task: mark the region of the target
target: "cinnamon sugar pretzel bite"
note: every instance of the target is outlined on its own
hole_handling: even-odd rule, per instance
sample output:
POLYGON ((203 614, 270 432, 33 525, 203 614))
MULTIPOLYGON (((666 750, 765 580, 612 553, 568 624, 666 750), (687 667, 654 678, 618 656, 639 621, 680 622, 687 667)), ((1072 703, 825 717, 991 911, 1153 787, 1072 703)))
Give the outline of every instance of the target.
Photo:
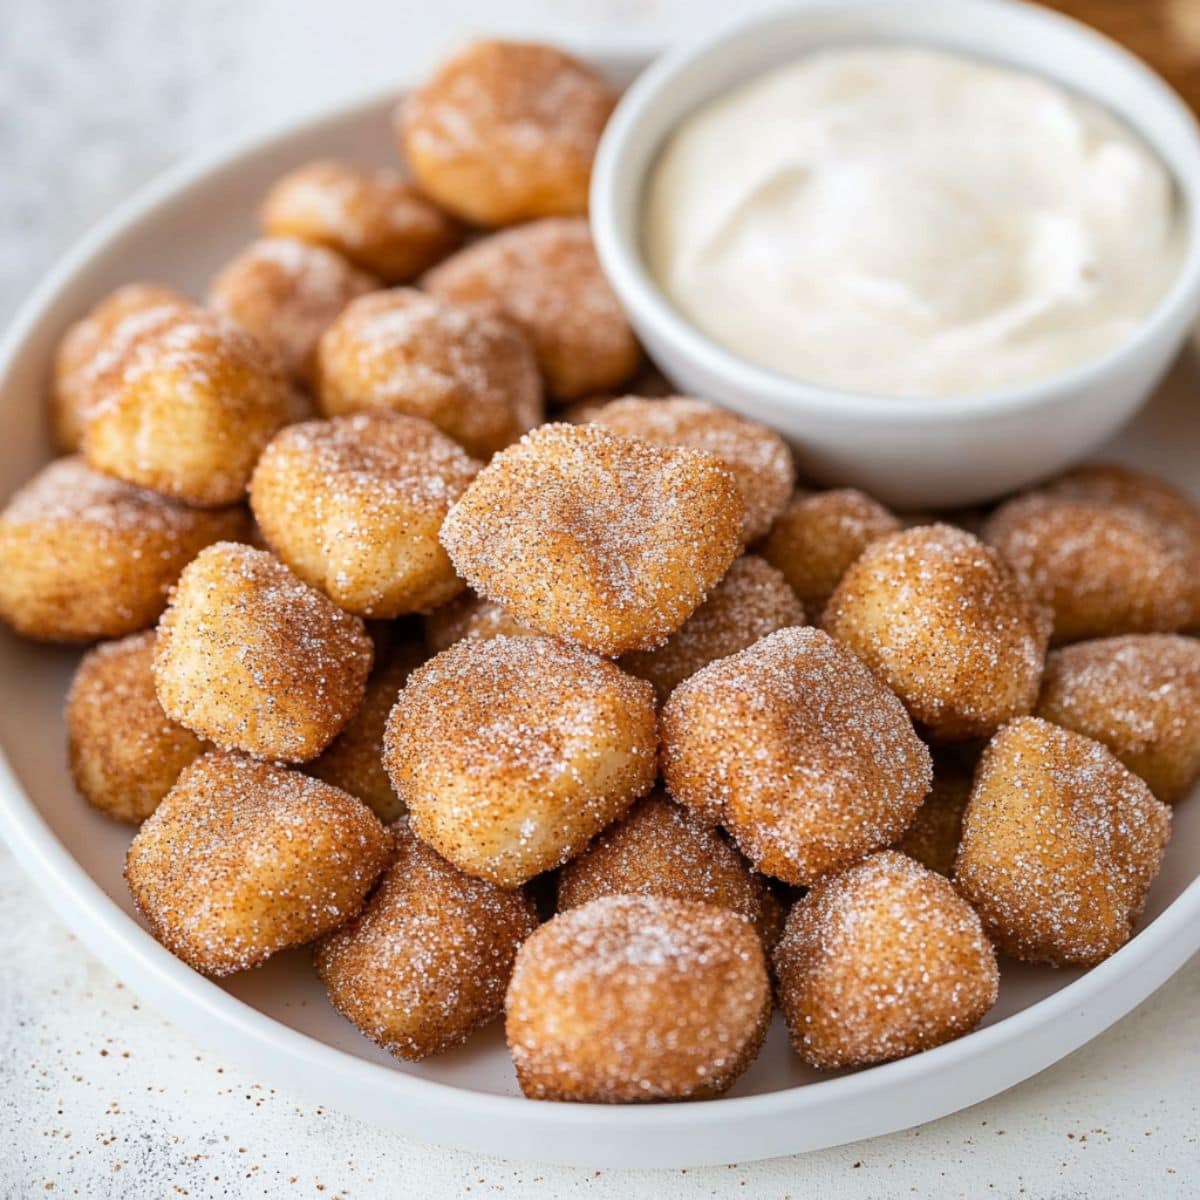
POLYGON ((606 661, 577 647, 546 638, 499 637, 487 641, 461 640, 411 674, 388 720, 383 761, 399 798, 407 805, 413 831, 468 874, 512 888, 571 858, 654 784, 657 742, 652 689, 606 661))
POLYGON ((65 709, 70 770, 79 793, 95 809, 116 820, 137 823, 149 816, 174 784, 181 771, 205 751, 205 743, 193 733, 167 718, 157 698, 152 670, 155 632, 146 631, 101 644, 85 654, 71 682, 65 709))
POLYGON ((899 1058, 939 1045, 971 1032, 998 998, 999 974, 994 951, 975 912, 946 879, 896 851, 882 851, 839 873, 822 878, 792 907, 775 954, 779 997, 796 1053, 806 1064, 823 1070, 867 1065, 899 1058))
POLYGON ((836 870, 894 842, 910 823, 931 785, 930 756, 897 698, 849 651, 820 630, 805 627, 784 629, 759 640, 746 650, 710 664, 675 689, 661 713, 662 771, 670 795, 712 824, 722 824, 757 869, 790 883, 806 886, 822 874, 836 870))
POLYGON ((613 401, 600 409, 590 420, 614 433, 659 444, 707 451, 722 461, 733 475, 745 505, 743 539, 748 545, 764 537, 788 500, 795 482, 795 468, 789 448, 771 429, 701 400, 679 396, 651 399, 631 395, 613 401))
POLYGON ((395 170, 322 159, 302 166, 281 177, 271 188, 262 206, 261 219, 264 230, 271 237, 291 237, 329 247, 363 270, 393 284, 410 282, 457 248, 463 236, 459 225, 395 170))
POLYGON ((457 303, 483 306, 508 318, 529 336, 549 392, 563 401, 618 387, 633 375, 641 360, 640 348, 618 300, 601 269, 586 220, 579 218, 548 218, 490 235, 466 247, 426 274, 422 286, 437 296, 457 303))
POLYGON ((697 1099, 718 1096, 732 1085, 758 1054, 773 1006, 761 942, 747 918, 709 904, 657 896, 621 895, 602 897, 557 916, 539 928, 520 948, 506 1000, 506 1033, 522 1091, 531 1098, 604 1103, 697 1099))
POLYGON ((979 765, 965 817, 954 873, 955 884, 977 911, 996 946, 1009 956, 1026 961, 1090 965, 1107 958, 1129 939, 1170 837, 1171 810, 1154 797, 1147 786, 1097 741, 1028 716, 1009 723, 990 742, 979 765))
POLYGON ((483 39, 470 43, 444 61, 429 81, 409 95, 397 112, 397 131, 403 155, 426 193, 449 211, 474 224, 495 227, 548 216, 585 214, 592 163, 600 135, 616 101, 616 93, 596 72, 572 56, 548 45, 483 39))
POLYGON ((427 421, 380 410, 292 425, 281 431, 266 448, 257 465, 250 486, 251 507, 267 543, 296 574, 331 597, 341 608, 365 617, 388 618, 434 608, 457 595, 464 588, 438 538, 446 514, 478 471, 479 464, 427 421))
POLYGON ((209 285, 208 304, 216 311, 252 335, 277 360, 292 381, 311 387, 315 379, 316 351, 320 337, 352 300, 380 286, 377 278, 352 266, 343 256, 328 247, 290 237, 268 237, 253 242, 222 269, 209 285))
POLYGON ((0 514, 0 617, 21 635, 43 641, 74 643, 121 636, 146 628, 157 619, 181 570, 199 551, 215 541, 247 537, 249 524, 244 508, 198 510, 92 470, 76 455, 51 462, 14 495, 0 514))
POLYGON ((363 803, 297 771, 214 750, 189 765, 130 844, 124 872, 135 902, 160 942, 199 972, 218 977, 255 966, 278 951, 313 940, 355 916, 392 852, 392 837, 363 803))
POLYGON ((250 335, 217 315, 198 309, 174 311, 169 318, 130 342, 96 381, 95 398, 82 428, 82 450, 92 468, 194 505, 222 507, 240 500, 259 454, 276 431, 294 415, 293 395, 273 360, 250 335))
POLYGON ((265 551, 223 541, 205 549, 183 571, 159 627, 153 663, 157 695, 167 716, 217 745, 277 761, 304 762, 318 755, 349 722, 361 703, 373 658, 373 647, 360 618, 344 612, 265 551))
POLYGON ((412 289, 401 288, 362 297, 349 305, 320 341, 318 393, 325 415, 383 409, 425 418, 461 444, 470 454, 484 459, 514 441, 543 420, 542 385, 533 351, 524 335, 510 323, 478 309, 467 308, 412 289))
POLYGON ((156 284, 134 283, 120 287, 106 297, 66 331, 55 353, 50 399, 52 426, 58 448, 65 453, 78 452, 87 415, 96 402, 96 383, 113 362, 122 358, 129 344, 179 311, 192 308, 191 300, 175 289, 156 284))
POLYGON ((819 618, 838 583, 852 564, 872 542, 901 528, 901 522, 890 512, 867 495, 855 489, 846 488, 812 493, 799 491, 774 523, 761 549, 763 556, 783 573, 797 595, 815 619, 819 618))
POLYGON ((706 902, 740 914, 751 920, 768 950, 776 942, 784 920, 781 905, 765 881, 723 834, 659 791, 639 800, 627 815, 600 833, 583 853, 562 867, 557 880, 557 911, 571 910, 604 895, 643 894, 706 902))
POLYGON ((990 735, 1008 719, 1031 712, 1037 699, 1049 631, 1048 619, 1001 556, 965 530, 942 524, 913 527, 872 542, 841 579, 825 610, 823 626, 860 657, 898 694, 912 716, 937 740, 950 741, 990 735))
POLYGON ((416 838, 402 820, 393 829, 397 852, 363 911, 348 924, 325 937, 316 948, 315 965, 334 1006, 369 1038, 400 1059, 417 1061, 456 1045, 500 1015, 518 947, 538 926, 534 905, 522 891, 506 889, 466 875, 416 838))
POLYGON ((442 541, 461 576, 479 593, 502 605, 516 621, 609 655, 658 647, 683 624, 725 573, 740 549, 743 505, 732 476, 713 455, 622 439, 594 426, 545 425, 493 458, 450 512, 442 529, 442 541))

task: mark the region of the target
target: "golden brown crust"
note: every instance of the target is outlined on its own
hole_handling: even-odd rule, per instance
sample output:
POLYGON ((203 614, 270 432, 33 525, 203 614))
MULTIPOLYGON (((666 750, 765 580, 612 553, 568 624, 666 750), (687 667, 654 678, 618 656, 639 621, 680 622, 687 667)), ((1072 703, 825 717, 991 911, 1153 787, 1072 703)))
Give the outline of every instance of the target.
POLYGON ((95 647, 83 656, 68 692, 65 710, 70 770, 79 793, 96 809, 115 820, 138 823, 150 815, 175 782, 181 771, 203 753, 206 745, 192 733, 167 718, 158 702, 151 668, 156 634, 149 630, 95 647))
POLYGON ((522 891, 504 889, 463 874, 413 835, 402 820, 394 828, 397 852, 364 910, 349 923, 323 939, 316 947, 314 962, 334 1006, 366 1036, 400 1059, 417 1061, 461 1042, 500 1015, 518 947, 537 927, 536 909, 522 891))
POLYGON ((522 1091, 531 1098, 604 1103, 639 1102, 709 1098, 724 1093, 751 1063, 761 1047, 773 1002, 761 943, 748 919, 708 904, 654 896, 606 896, 557 916, 539 928, 521 947, 506 999, 506 1033, 522 1091))
POLYGON ((455 439, 471 454, 485 459, 543 421, 542 385, 533 351, 526 336, 511 323, 481 310, 454 304, 415 290, 400 288, 363 297, 350 304, 321 340, 318 389, 322 410, 327 416, 380 408, 424 418, 455 439))
POLYGON ((788 1023, 793 1049, 808 1065, 825 1070, 883 1062, 926 1050, 970 1032, 997 1000, 999 977, 995 953, 976 914, 944 878, 896 851, 883 851, 840 873, 822 878, 791 910, 774 957, 780 1003, 788 1023))
POLYGON ((975 907, 997 947, 1014 958, 1060 965, 1091 965, 1109 956, 1128 940, 1170 837, 1171 812, 1099 742, 1028 716, 1011 722, 991 740, 980 763, 966 813, 954 876, 957 887, 975 907))
POLYGON ((674 690, 661 714, 662 768, 669 793, 710 822, 723 824, 758 870, 800 886, 891 844, 909 824, 931 784, 930 756, 896 697, 852 654, 822 631, 806 627, 786 629, 762 639, 746 650, 708 665, 674 690))
POLYGON ((96 402, 96 383, 115 359, 121 357, 129 343, 168 319, 177 311, 191 309, 191 301, 175 289, 156 284, 132 283, 118 288, 67 329, 55 352, 50 399, 52 426, 58 450, 68 454, 78 451, 88 414, 96 402))
POLYGON ((799 492, 774 523, 761 549, 763 556, 781 571, 815 620, 819 618, 838 583, 851 565, 872 542, 901 528, 900 520, 870 497, 855 489, 846 488, 814 493, 799 492))
POLYGON ((572 639, 602 654, 658 647, 688 619, 739 553, 742 504, 732 477, 717 459, 701 452, 656 446, 615 436, 594 426, 545 425, 495 457, 450 512, 441 537, 459 573, 478 592, 504 606, 515 620, 554 635, 572 639))
POLYGON ((346 725, 361 703, 374 652, 361 620, 340 610, 323 594, 302 581, 269 553, 223 541, 207 548, 183 571, 159 627, 154 663, 157 695, 168 716, 219 746, 279 761, 302 762, 318 755, 346 725))
POLYGON ((244 508, 201 511, 93 471, 76 455, 51 462, 14 495, 0 515, 0 617, 21 635, 48 642, 81 643, 133 633, 154 623, 165 606, 168 593, 184 566, 204 547, 218 540, 247 537, 249 524, 244 508))
POLYGON ((377 666, 367 683, 364 698, 353 718, 327 748, 306 766, 308 773, 362 800, 384 823, 391 823, 404 815, 405 807, 393 789, 382 761, 384 735, 389 715, 408 676, 425 659, 418 645, 406 643, 384 653, 376 650, 377 666))
POLYGON ((1156 525, 1180 561, 1189 583, 1189 616, 1186 622, 1187 630, 1200 631, 1200 506, 1195 499, 1163 480, 1119 464, 1097 463, 1074 468, 1047 485, 1047 490, 1059 496, 1127 508, 1143 514, 1156 525))
POLYGON ((381 286, 373 275, 355 268, 345 257, 327 247, 288 236, 257 239, 226 265, 211 282, 207 299, 213 309, 253 336, 277 360, 291 380, 311 386, 315 377, 316 349, 321 335, 353 299, 381 286))
POLYGON ((795 469, 790 449, 776 433, 760 423, 750 421, 702 400, 679 396, 652 399, 630 394, 601 407, 589 420, 621 436, 634 437, 657 444, 706 451, 722 461, 734 477, 745 506, 743 540, 749 545, 765 535, 787 502, 795 483, 795 469))
POLYGON ((824 611, 823 626, 864 660, 900 697, 911 715, 937 740, 948 741, 989 735, 1011 718, 1031 712, 1036 702, 1049 632, 1047 619, 1000 556, 972 535, 946 524, 911 528, 872 542, 844 575, 824 611))
POLYGON ((1102 508, 1041 494, 1031 494, 1006 503, 987 521, 985 536, 1009 561, 1039 601, 1054 613, 1054 643, 1137 632, 1176 630, 1186 622, 1185 576, 1166 539, 1150 520, 1131 510, 1102 508))
POLYGON ((395 170, 320 159, 289 172, 272 186, 263 204, 261 218, 264 231, 271 236, 292 237, 332 248, 360 268, 390 283, 408 283, 456 249, 462 239, 462 228, 395 170))
POLYGON ((548 216, 585 214, 591 168, 599 137, 616 101, 616 93, 597 73, 575 58, 549 45, 486 40, 470 43, 444 61, 430 80, 409 95, 397 113, 397 131, 403 154, 425 192, 452 213, 475 224, 495 227, 548 216))
POLYGON ((295 771, 222 752, 209 752, 190 765, 132 841, 124 869, 134 900, 160 942, 198 971, 217 976, 252 967, 279 950, 309 942, 354 917, 391 854, 392 838, 365 805, 344 793, 295 771))
POLYGON ((656 730, 652 688, 585 650, 549 639, 500 637, 485 641, 461 641, 413 672, 398 699, 385 734, 384 763, 398 796, 407 804, 413 831, 468 874, 512 888, 570 858, 652 786, 655 773, 656 730))
POLYGON ((620 661, 625 670, 654 684, 660 702, 664 702, 674 688, 709 663, 742 650, 770 632, 806 623, 804 609, 780 572, 756 555, 748 554, 734 561, 722 580, 675 634, 656 650, 625 654, 620 661))
POLYGON ((456 596, 464 588, 438 538, 445 516, 479 469, 480 464, 426 420, 380 410, 292 425, 280 431, 263 452, 250 483, 251 507, 265 539, 278 556, 306 582, 325 591, 342 609, 364 616, 387 618, 430 609, 456 596))
POLYGON ((1134 773, 1143 778, 1161 802, 1173 803, 1183 798, 1200 776, 1200 640, 1176 635, 1145 634, 1081 642, 1050 653, 1036 715, 1101 742, 1134 773))
POLYGON ((1117 465, 1081 466, 1003 505, 987 520, 983 536, 1009 560, 1040 600, 1053 611, 1055 643, 1132 633, 1171 632, 1200 624, 1200 510, 1190 499, 1163 482, 1117 465))
POLYGON ((89 466, 196 506, 222 506, 241 500, 258 455, 273 435, 292 416, 292 395, 275 364, 250 335, 215 314, 193 309, 177 311, 167 320, 128 343, 96 381, 95 399, 83 428, 82 447, 89 466))
POLYGON ((783 909, 762 876, 757 874, 729 840, 693 813, 672 801, 665 793, 656 792, 637 802, 627 815, 594 838, 583 853, 562 867, 557 880, 557 908, 560 913, 578 907, 602 896, 630 894, 653 895, 705 902, 743 915, 752 922, 768 951, 778 938, 783 922, 783 909))
POLYGON ((530 338, 549 392, 564 401, 619 386, 635 372, 642 358, 639 346, 618 299, 602 272, 585 219, 549 218, 485 237, 455 254, 424 277, 422 287, 451 302, 484 306, 512 320, 530 338))

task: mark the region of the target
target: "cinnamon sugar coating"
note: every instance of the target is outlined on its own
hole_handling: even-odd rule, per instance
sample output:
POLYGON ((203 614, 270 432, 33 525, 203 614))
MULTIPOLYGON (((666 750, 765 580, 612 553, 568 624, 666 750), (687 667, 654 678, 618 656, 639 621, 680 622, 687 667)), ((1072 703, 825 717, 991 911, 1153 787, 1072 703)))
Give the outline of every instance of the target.
POLYGON ((946 879, 896 851, 882 851, 837 874, 824 877, 791 910, 774 957, 780 1001, 796 1053, 810 1066, 824 1070, 886 1062, 937 1046, 971 1032, 997 1000, 999 977, 995 953, 976 914, 946 879))
POLYGON ((406 808, 393 789, 383 764, 383 740, 389 715, 409 675, 425 659, 419 647, 409 642, 384 653, 376 649, 377 665, 367 683, 363 700, 354 716, 328 747, 305 767, 308 773, 354 796, 365 803, 386 824, 403 816, 406 808))
POLYGON ((660 701, 664 702, 674 687, 709 663, 742 650, 770 632, 806 623, 804 609, 779 571, 757 555, 748 554, 736 559, 722 580, 675 634, 656 650, 630 653, 621 657, 622 668, 654 685, 660 701))
POLYGON ((655 776, 656 728, 652 688, 609 663, 575 646, 544 638, 499 637, 486 641, 461 641, 412 673, 389 717, 383 761, 399 798, 407 804, 413 831, 468 874, 512 888, 572 857, 596 834, 651 788, 655 776))
POLYGON ((660 646, 699 606, 739 552, 743 506, 733 478, 717 459, 702 452, 656 446, 615 436, 595 426, 544 425, 495 457, 452 509, 442 529, 442 541, 458 571, 476 591, 503 605, 517 621, 611 655, 660 646))
POLYGON ((748 919, 712 905, 657 896, 605 896, 558 916, 542 926, 521 946, 506 999, 506 1033, 522 1091, 531 1098, 602 1103, 640 1102, 709 1098, 725 1092, 751 1063, 760 1049, 773 1005, 761 942, 748 919))
POLYGON ((157 694, 167 716, 219 746, 279 761, 302 762, 318 755, 346 725, 360 706, 374 652, 361 620, 339 609, 320 592, 306 584, 269 553, 223 541, 206 549, 183 571, 159 627, 154 663, 157 694))
POLYGON ((280 364, 291 380, 311 386, 315 378, 316 348, 321 335, 353 299, 381 286, 374 276, 356 268, 340 254, 328 247, 291 237, 259 238, 228 263, 209 286, 208 301, 213 309, 252 335, 280 364))
POLYGON ((132 841, 124 869, 133 899, 159 941, 196 970, 218 977, 257 965, 274 953, 313 940, 355 916, 388 860, 393 846, 389 833, 362 803, 338 790, 293 770, 214 750, 190 765, 132 841))
POLYGON ((1058 496, 1126 508, 1143 514, 1157 527, 1180 561, 1189 584, 1189 615, 1185 624, 1188 630, 1200 630, 1200 506, 1195 499, 1163 480, 1116 463, 1096 463, 1075 468, 1047 484, 1047 490, 1058 496))
POLYGON ((129 343, 168 319, 177 311, 192 308, 191 300, 175 289, 158 284, 132 283, 118 288, 93 307, 85 316, 67 329, 55 352, 50 398, 51 421, 57 448, 65 454, 79 450, 84 423, 96 400, 96 383, 114 361, 122 357, 129 343))
POLYGON ((743 915, 752 922, 767 950, 775 944, 783 924, 783 909, 763 877, 758 874, 725 836, 660 791, 639 800, 627 815, 597 835, 583 853, 562 867, 557 884, 557 911, 571 910, 602 896, 630 894, 665 896, 681 900, 700 901, 743 915))
POLYGON ((898 694, 915 721, 920 722, 935 739, 944 741, 986 736, 1012 717, 1031 712, 1036 702, 1049 632, 1047 619, 1001 556, 974 536, 956 527, 941 524, 911 528, 872 542, 844 575, 825 609, 823 627, 862 658, 898 694))
POLYGON ((805 885, 894 842, 909 824, 931 785, 931 759, 898 699, 850 652, 821 631, 806 627, 786 629, 763 638, 744 651, 710 664, 675 689, 661 713, 662 767, 669 794, 711 823, 723 825, 757 869, 793 884, 805 885))
POLYGON ((514 620, 502 606, 467 591, 447 604, 436 609, 425 617, 425 645, 430 654, 437 654, 463 639, 484 640, 499 636, 537 636, 537 632, 514 620))
POLYGON ((483 40, 454 55, 393 114, 398 170, 318 160, 278 178, 261 207, 262 233, 211 278, 205 308, 167 285, 134 282, 98 300, 60 339, 44 399, 56 443, 75 456, 48 466, 0 512, 0 619, 34 639, 89 644, 65 697, 66 750, 80 805, 129 824, 128 886, 156 938, 198 971, 221 976, 307 942, 331 1004, 379 1047, 411 1063, 457 1046, 503 1011, 520 1089, 534 1099, 613 1103, 717 1097, 751 1064, 778 998, 798 1056, 820 1071, 852 1068, 920 1052, 971 1031, 996 999, 996 948, 1031 963, 1094 965, 1130 939, 1166 850, 1171 810, 1200 784, 1200 639, 1200 539, 1200 502, 1167 483, 1118 464, 1084 465, 976 510, 891 512, 857 489, 798 490, 792 450, 769 428, 677 390, 646 358, 591 241, 586 194, 595 151, 617 96, 600 72, 547 45, 483 40))
POLYGON ((787 502, 795 482, 795 469, 789 447, 774 431, 707 402, 683 396, 652 399, 629 394, 604 406, 589 419, 618 435, 637 438, 657 444, 706 451, 721 460, 733 475, 745 505, 743 540, 749 545, 765 535, 787 502))
POLYGON ((482 238, 452 256, 425 276, 421 285, 434 294, 452 302, 484 306, 511 320, 529 336, 549 392, 564 401, 617 387, 635 373, 641 360, 641 350, 620 304, 600 266, 585 218, 547 218, 482 238))
POLYGON ((445 516, 479 469, 479 464, 426 420, 379 410, 285 427, 268 445, 256 467, 250 486, 251 508, 267 542, 279 557, 306 582, 321 589, 343 609, 364 616, 387 618, 433 608, 457 595, 464 588, 438 538, 445 516))
POLYGON ((893 848, 943 876, 951 875, 961 837, 962 823, 972 786, 972 772, 944 750, 934 754, 933 784, 930 791, 905 832, 894 844, 893 848))
POLYGON ((482 39, 466 45, 446 59, 431 78, 408 96, 396 113, 397 134, 405 158, 424 191, 447 210, 474 224, 495 227, 543 217, 586 214, 592 162, 601 132, 617 100, 615 92, 591 67, 549 45, 482 39))
POLYGON ((96 382, 95 399, 83 427, 82 450, 90 466, 125 480, 201 507, 226 505, 240 500, 258 456, 273 434, 292 416, 292 394, 273 361, 249 334, 214 314, 198 309, 176 311, 166 320, 129 342, 96 382))
POLYGON ((534 904, 519 890, 510 890, 465 875, 418 839, 402 820, 393 828, 397 851, 362 913, 318 943, 313 961, 334 1006, 366 1036, 400 1059, 417 1061, 456 1045, 500 1015, 518 947, 538 926, 534 904))
POLYGON ((795 592, 815 619, 819 618, 835 588, 851 565, 872 542, 901 528, 900 520, 870 497, 856 489, 846 488, 813 493, 798 492, 772 526, 761 550, 762 555, 783 573, 795 592))
POLYGON ((85 653, 72 680, 65 706, 69 764, 77 790, 91 806, 115 820, 137 823, 149 816, 174 784, 181 771, 205 751, 205 743, 188 730, 167 718, 157 699, 152 671, 155 632, 146 631, 102 644, 85 653))
POLYGON ((1143 779, 1161 802, 1173 803, 1183 798, 1200 776, 1200 640, 1176 635, 1146 634, 1085 641, 1050 653, 1036 715, 1101 742, 1134 773, 1143 779))
POLYGON ((1117 465, 1092 465, 1075 469, 1002 505, 987 521, 983 536, 1010 561, 1037 597, 1053 611, 1055 643, 1141 632, 1170 632, 1200 624, 1200 510, 1186 496, 1160 481, 1117 465))
POLYGON ((412 289, 395 289, 359 298, 346 309, 321 340, 318 392, 326 416, 381 408, 427 419, 461 444, 471 454, 484 459, 513 442, 543 420, 542 385, 533 351, 525 335, 510 323, 477 308, 464 307, 412 289))
POLYGON ((456 249, 462 239, 462 228, 395 170, 321 159, 307 164, 281 177, 268 192, 261 211, 262 227, 269 236, 296 238, 334 249, 362 270, 368 271, 389 283, 408 283, 456 249))
POLYGON ((246 537, 249 523, 243 508, 200 511, 92 470, 76 455, 49 463, 14 495, 0 514, 0 618, 24 636, 50 642, 79 643, 136 632, 154 623, 164 608, 168 592, 185 565, 205 546, 222 539, 246 537))
POLYGON ((991 740, 980 763, 967 809, 954 875, 956 885, 978 912, 997 947, 1013 958, 1056 965, 1097 963, 1119 949, 1131 937, 1133 921, 1142 910, 1149 887, 1159 869, 1170 834, 1170 808, 1155 799, 1147 786, 1097 741, 1028 716, 1011 722, 991 740))

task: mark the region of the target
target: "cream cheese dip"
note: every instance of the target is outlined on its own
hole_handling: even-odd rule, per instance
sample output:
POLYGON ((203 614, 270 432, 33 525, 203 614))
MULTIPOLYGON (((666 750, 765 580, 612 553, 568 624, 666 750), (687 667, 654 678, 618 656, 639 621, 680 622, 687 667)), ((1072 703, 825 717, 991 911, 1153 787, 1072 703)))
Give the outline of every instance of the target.
POLYGON ((1041 380, 1098 357, 1130 336, 1164 295, 1180 264, 1186 234, 1171 176, 1148 145, 1106 111, 1044 78, 941 51, 881 46, 826 50, 777 68, 707 103, 680 123, 649 174, 642 240, 650 271, 673 304, 708 337, 749 360, 810 383, 887 395, 942 396, 989 392, 1041 380))

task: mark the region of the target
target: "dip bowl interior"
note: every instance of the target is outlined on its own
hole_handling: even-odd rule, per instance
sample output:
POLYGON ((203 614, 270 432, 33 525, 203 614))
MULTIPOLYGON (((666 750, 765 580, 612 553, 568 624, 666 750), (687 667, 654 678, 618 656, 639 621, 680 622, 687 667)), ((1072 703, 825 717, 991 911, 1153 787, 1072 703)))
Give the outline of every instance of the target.
POLYGON ((1134 414, 1173 361, 1200 307, 1200 138, 1194 117, 1175 93, 1141 61, 1092 29, 1048 10, 1011 0, 927 0, 919 5, 862 0, 835 3, 819 0, 740 22, 665 55, 640 76, 621 101, 604 135, 593 175, 590 216, 600 259, 647 349, 679 390, 712 399, 775 428, 794 445, 804 474, 822 483, 859 486, 894 507, 954 506, 986 501, 1052 473, 1088 455, 1134 414), (643 253, 641 227, 647 176, 666 138, 698 106, 738 84, 818 49, 883 43, 929 46, 1006 65, 1051 79, 1107 108, 1145 141, 1174 176, 1185 246, 1172 285, 1134 335, 1097 359, 1033 384, 971 396, 899 398, 811 385, 748 361, 711 340, 675 309, 649 273, 643 253))

